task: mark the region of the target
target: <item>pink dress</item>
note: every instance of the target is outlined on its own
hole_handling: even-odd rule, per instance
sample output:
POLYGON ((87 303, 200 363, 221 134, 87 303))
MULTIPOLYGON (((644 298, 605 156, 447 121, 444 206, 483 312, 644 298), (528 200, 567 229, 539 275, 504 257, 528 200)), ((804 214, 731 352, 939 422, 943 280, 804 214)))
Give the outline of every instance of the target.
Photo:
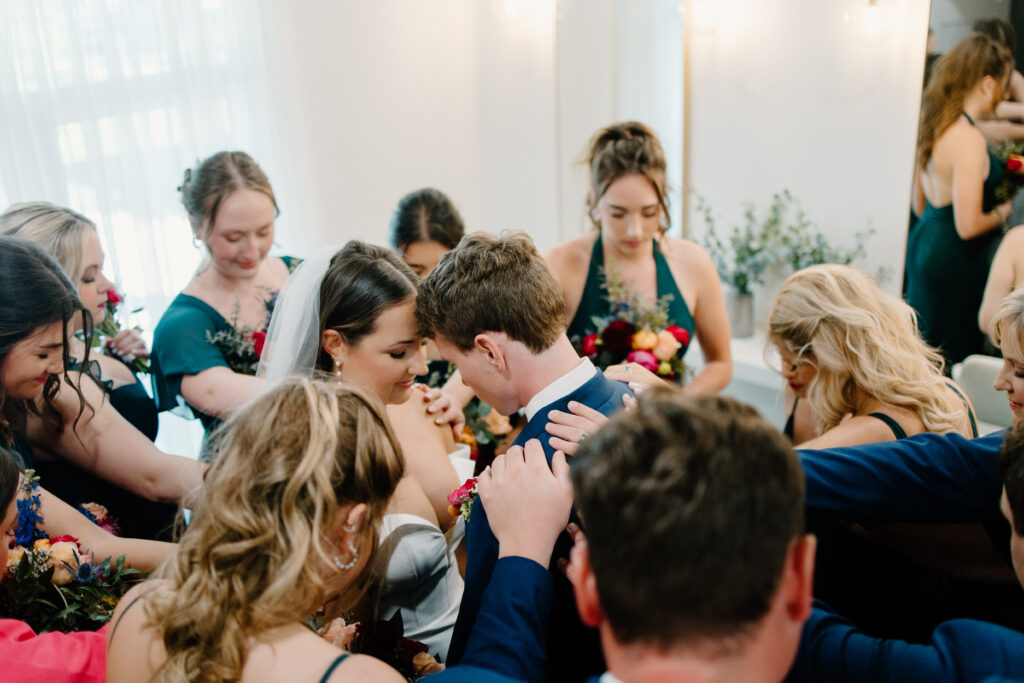
POLYGON ((3 670, 2 679, 8 683, 45 681, 49 683, 103 683, 105 679, 105 649, 108 627, 104 626, 100 631, 71 633, 51 632, 37 634, 24 622, 12 619, 0 619, 0 660, 3 670))

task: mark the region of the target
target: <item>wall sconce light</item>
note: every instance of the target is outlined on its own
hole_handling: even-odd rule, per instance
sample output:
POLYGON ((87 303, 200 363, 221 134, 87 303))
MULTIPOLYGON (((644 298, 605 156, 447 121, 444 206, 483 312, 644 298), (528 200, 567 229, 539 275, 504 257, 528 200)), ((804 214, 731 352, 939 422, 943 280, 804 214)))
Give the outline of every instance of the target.
POLYGON ((847 0, 842 10, 842 19, 849 37, 858 42, 867 43, 878 43, 887 40, 894 31, 894 13, 893 0, 847 0))
POLYGON ((700 35, 711 35, 717 32, 720 24, 720 17, 722 0, 680 0, 679 11, 683 18, 684 26, 691 34, 700 35))

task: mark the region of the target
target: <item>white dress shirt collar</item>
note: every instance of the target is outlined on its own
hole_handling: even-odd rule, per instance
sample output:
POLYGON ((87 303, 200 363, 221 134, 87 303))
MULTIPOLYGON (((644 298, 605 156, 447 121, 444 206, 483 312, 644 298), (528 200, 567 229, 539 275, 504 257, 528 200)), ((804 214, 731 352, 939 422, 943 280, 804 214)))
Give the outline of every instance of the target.
POLYGON ((593 377, 597 370, 589 358, 583 358, 578 366, 552 382, 532 397, 524 409, 527 420, 532 420, 535 414, 544 407, 570 394, 580 388, 593 377))

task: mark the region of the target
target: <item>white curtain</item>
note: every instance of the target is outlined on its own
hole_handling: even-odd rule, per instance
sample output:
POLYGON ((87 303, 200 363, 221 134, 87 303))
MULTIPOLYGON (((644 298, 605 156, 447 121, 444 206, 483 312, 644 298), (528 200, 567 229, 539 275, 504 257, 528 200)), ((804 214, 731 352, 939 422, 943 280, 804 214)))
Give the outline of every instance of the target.
MULTIPOLYGON (((279 172, 280 155, 264 53, 265 40, 259 5, 240 0, 4 0, 0 9, 0 210, 14 202, 44 200, 78 210, 96 222, 107 259, 106 271, 128 295, 128 308, 145 307, 132 321, 149 335, 169 301, 191 276, 200 258, 176 190, 186 167, 221 148, 249 151, 266 170, 279 195, 287 182, 279 172)), ((158 445, 184 455, 195 450, 195 430, 165 422, 158 445)))
POLYGON ((199 259, 176 188, 186 167, 220 149, 243 149, 254 155, 271 177, 280 157, 265 73, 263 28, 258 7, 243 0, 6 0, 0 4, 0 184, 0 207, 22 201, 45 200, 78 210, 96 222, 107 257, 106 270, 129 296, 129 305, 146 307, 137 322, 149 333, 172 296, 187 282, 199 259))

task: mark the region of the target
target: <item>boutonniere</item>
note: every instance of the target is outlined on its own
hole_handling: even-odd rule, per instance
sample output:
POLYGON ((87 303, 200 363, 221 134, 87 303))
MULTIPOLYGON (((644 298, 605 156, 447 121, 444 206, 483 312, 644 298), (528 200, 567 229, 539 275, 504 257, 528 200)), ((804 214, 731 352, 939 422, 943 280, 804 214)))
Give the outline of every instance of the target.
POLYGON ((474 477, 469 479, 461 486, 448 495, 447 498, 449 505, 448 511, 454 517, 461 515, 467 522, 470 520, 471 510, 473 502, 477 495, 477 478, 474 477))

